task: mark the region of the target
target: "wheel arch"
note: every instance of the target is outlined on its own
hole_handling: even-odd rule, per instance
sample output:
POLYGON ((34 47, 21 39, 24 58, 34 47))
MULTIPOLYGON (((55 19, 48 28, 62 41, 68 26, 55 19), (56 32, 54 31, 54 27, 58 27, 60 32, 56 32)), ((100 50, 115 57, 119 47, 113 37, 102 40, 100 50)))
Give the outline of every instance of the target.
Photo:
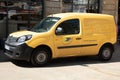
POLYGON ((50 58, 52 58, 52 49, 47 45, 40 45, 35 48, 33 50, 31 54, 31 55, 30 59, 32 56, 34 51, 39 48, 45 48, 50 51, 49 55, 50 53, 50 58))
MULTIPOLYGON (((99 52, 100 52, 102 48, 107 46, 111 47, 112 51, 114 52, 115 51, 114 47, 112 43, 106 43, 104 44, 100 47, 99 52)), ((98 55, 99 55, 99 54, 98 53, 98 55)))
POLYGON ((98 55, 99 59, 103 61, 107 61, 111 59, 114 51, 114 45, 111 43, 106 43, 102 45, 99 51, 98 55), (106 51, 107 49, 107 53, 106 51), (109 51, 108 52, 108 50, 109 50, 109 51))

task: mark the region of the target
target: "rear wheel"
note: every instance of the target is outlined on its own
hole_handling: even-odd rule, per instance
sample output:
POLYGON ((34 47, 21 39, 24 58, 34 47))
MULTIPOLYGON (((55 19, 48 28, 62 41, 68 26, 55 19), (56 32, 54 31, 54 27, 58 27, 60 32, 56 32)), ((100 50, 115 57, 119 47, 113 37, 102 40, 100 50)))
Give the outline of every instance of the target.
POLYGON ((111 59, 112 58, 113 50, 112 48, 108 46, 105 46, 101 48, 99 54, 99 58, 104 61, 107 61, 111 59))
POLYGON ((50 60, 50 52, 49 54, 50 51, 45 48, 40 48, 36 49, 33 53, 32 58, 31 56, 31 61, 34 66, 43 66, 47 64, 50 60))

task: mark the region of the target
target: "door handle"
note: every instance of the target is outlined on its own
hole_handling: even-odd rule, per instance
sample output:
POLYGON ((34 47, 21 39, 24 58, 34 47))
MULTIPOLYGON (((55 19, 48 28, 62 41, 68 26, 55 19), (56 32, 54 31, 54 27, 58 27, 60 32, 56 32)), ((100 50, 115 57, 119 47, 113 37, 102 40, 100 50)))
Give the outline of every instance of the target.
POLYGON ((70 37, 66 37, 65 41, 70 41, 72 39, 70 37))
POLYGON ((76 38, 76 40, 81 40, 83 38, 76 38))

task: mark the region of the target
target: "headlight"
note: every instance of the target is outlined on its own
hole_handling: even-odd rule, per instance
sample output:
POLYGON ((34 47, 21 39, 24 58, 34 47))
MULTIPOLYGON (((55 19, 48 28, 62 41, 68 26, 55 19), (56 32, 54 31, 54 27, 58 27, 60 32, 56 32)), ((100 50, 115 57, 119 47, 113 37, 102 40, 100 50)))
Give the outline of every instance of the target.
POLYGON ((22 43, 32 38, 32 35, 25 35, 20 37, 17 39, 18 44, 19 43, 22 43))

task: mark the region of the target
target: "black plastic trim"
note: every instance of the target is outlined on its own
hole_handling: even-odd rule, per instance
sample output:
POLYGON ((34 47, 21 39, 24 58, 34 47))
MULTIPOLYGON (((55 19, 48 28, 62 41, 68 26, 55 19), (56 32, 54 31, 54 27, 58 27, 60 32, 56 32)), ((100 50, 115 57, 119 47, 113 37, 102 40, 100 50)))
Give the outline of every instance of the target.
POLYGON ((93 46, 97 46, 99 44, 87 44, 83 45, 79 45, 67 46, 62 46, 56 47, 59 49, 71 48, 82 47, 88 47, 93 46))
POLYGON ((8 45, 10 48, 10 50, 5 50, 5 54, 9 57, 13 59, 20 60, 24 60, 29 61, 33 50, 33 48, 28 46, 26 43, 20 45, 14 46, 7 44, 5 45, 8 45), (19 55, 20 56, 17 55, 18 53, 19 55))

